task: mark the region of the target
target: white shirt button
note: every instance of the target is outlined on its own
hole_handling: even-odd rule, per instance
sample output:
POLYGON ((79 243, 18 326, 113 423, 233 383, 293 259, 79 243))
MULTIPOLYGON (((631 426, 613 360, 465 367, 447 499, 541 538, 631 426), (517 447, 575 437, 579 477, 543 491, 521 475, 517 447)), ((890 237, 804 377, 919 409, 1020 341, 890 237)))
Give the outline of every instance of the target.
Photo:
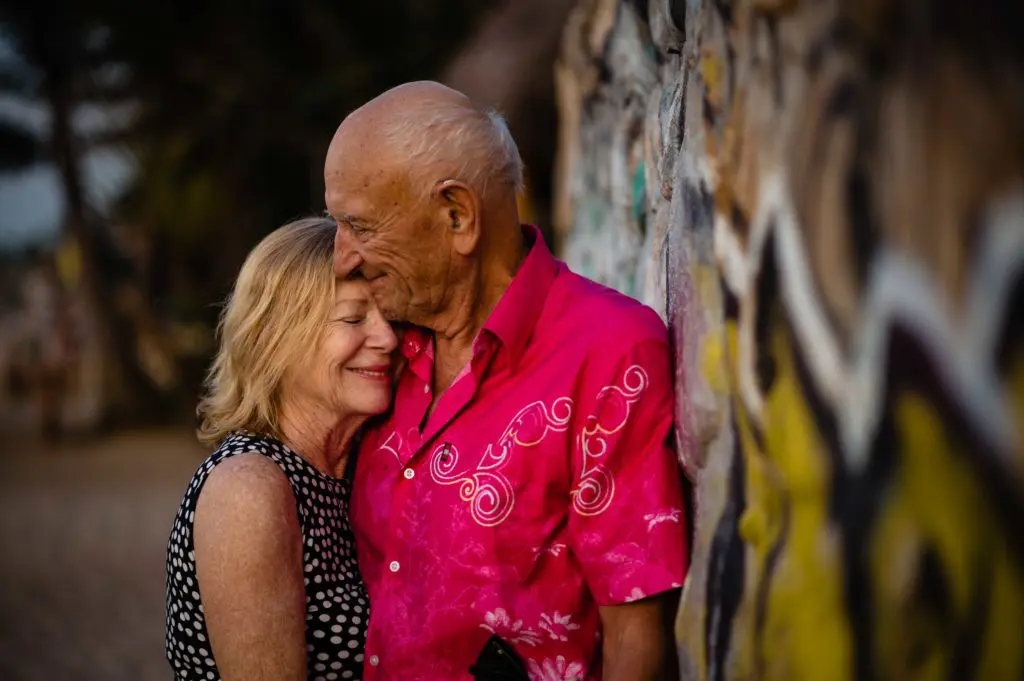
POLYGON ((370 656, 369 661, 370 665, 375 667, 379 665, 379 660, 378 656, 374 655, 370 656))
POLYGON ((394 573, 399 571, 400 567, 400 564, 396 561, 392 561, 389 565, 389 567, 390 571, 394 573))
POLYGON ((427 383, 426 385, 425 383, 423 392, 428 395, 430 391, 430 387, 427 383))
POLYGON ((414 470, 410 468, 406 468, 403 473, 405 479, 410 480, 414 478, 415 474, 414 470))

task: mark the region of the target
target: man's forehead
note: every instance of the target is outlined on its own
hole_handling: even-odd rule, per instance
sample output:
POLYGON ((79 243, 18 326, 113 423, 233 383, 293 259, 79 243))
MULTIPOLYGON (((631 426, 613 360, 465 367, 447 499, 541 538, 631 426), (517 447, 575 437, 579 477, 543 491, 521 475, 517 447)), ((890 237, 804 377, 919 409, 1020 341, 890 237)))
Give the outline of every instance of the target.
POLYGON ((352 153, 343 155, 339 153, 328 155, 325 165, 324 174, 325 183, 329 186, 333 184, 348 187, 352 185, 363 185, 368 184, 367 179, 369 169, 364 154, 358 154, 352 153))
POLYGON ((357 167, 348 166, 332 171, 325 172, 325 200, 328 208, 337 219, 340 213, 350 213, 354 215, 363 215, 372 207, 377 190, 371 176, 357 167))
POLYGON ((358 189, 365 188, 368 184, 368 174, 372 169, 374 155, 371 150, 367 149, 365 144, 352 144, 347 141, 345 135, 339 130, 328 150, 324 166, 324 178, 326 190, 329 196, 333 191, 353 192, 358 189))

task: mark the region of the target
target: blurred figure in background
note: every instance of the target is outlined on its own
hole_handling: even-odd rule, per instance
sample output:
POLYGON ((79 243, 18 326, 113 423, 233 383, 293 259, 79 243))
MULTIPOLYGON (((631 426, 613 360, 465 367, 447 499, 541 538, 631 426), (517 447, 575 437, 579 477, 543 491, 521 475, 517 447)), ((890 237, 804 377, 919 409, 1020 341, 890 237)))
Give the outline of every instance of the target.
POLYGON ((52 260, 44 258, 40 265, 27 273, 23 282, 23 323, 18 327, 19 339, 16 343, 16 366, 12 367, 17 389, 36 404, 39 427, 45 438, 51 442, 59 439, 64 427, 63 411, 67 396, 73 390, 79 356, 79 347, 70 295, 63 287, 52 260))
POLYGON ((391 402, 395 335, 375 305, 365 281, 336 282, 331 268, 335 223, 313 217, 288 224, 264 239, 246 259, 220 323, 220 348, 208 378, 208 393, 199 406, 201 439, 218 447, 193 476, 176 515, 167 553, 166 576, 166 653, 178 679, 299 681, 308 678, 360 678, 368 603, 358 568, 348 516, 349 480, 346 476, 348 454, 357 431, 368 417, 385 411, 391 402))

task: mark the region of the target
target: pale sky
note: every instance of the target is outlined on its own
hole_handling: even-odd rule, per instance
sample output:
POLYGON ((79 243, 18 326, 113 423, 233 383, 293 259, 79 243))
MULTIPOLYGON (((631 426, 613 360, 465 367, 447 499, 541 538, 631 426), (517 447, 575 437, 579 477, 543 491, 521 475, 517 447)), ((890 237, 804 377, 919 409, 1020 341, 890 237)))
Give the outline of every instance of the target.
MULTIPOLYGON (((0 249, 20 248, 36 243, 51 242, 60 230, 64 206, 57 169, 48 161, 21 173, 0 173, 0 249)), ((125 187, 133 174, 131 159, 127 154, 113 149, 89 153, 83 161, 86 190, 90 200, 95 207, 101 209, 125 187)), ((44 108, 0 95, 0 115, 24 122, 26 126, 38 132, 46 131, 49 116, 44 108)), ((75 125, 81 130, 94 126, 102 127, 110 116, 100 109, 94 108, 79 110, 75 125)), ((9 46, 0 34, 0 58, 7 62, 14 56, 9 46)))

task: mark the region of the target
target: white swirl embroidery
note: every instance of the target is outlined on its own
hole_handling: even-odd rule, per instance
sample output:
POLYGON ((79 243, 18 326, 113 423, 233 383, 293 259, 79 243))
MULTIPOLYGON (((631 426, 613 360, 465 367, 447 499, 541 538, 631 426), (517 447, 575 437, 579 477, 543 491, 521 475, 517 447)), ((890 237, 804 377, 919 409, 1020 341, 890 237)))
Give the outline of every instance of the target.
POLYGON ((397 431, 393 431, 388 437, 382 445, 380 446, 378 451, 383 451, 390 452, 396 459, 400 465, 403 464, 399 451, 403 448, 404 444, 403 440, 397 431))
POLYGON ((431 454, 430 471, 434 482, 445 485, 458 485, 461 499, 469 503, 474 521, 483 527, 492 527, 504 521, 513 510, 515 499, 513 487, 502 471, 514 445, 529 447, 538 445, 549 432, 562 432, 567 429, 572 413, 572 400, 566 396, 552 402, 550 409, 541 401, 534 402, 521 409, 512 419, 497 442, 488 445, 476 467, 471 471, 459 471, 459 453, 456 447, 447 443, 437 446, 431 454))
POLYGON ((682 509, 673 509, 669 510, 664 510, 646 514, 642 517, 648 522, 648 532, 652 531, 656 525, 666 522, 670 522, 679 523, 682 515, 682 509))
POLYGON ((598 461, 608 450, 607 437, 619 432, 627 422, 633 405, 648 386, 649 380, 645 370, 638 365, 632 365, 625 371, 620 385, 605 386, 598 392, 596 413, 587 416, 578 440, 582 458, 582 467, 579 484, 571 493, 573 506, 576 512, 585 516, 595 516, 605 511, 610 505, 615 493, 615 482, 613 476, 606 466, 598 461))
POLYGON ((562 552, 566 550, 567 545, 563 543, 555 543, 547 547, 537 547, 533 549, 534 559, 536 560, 543 555, 549 554, 556 557, 560 556, 562 552))

